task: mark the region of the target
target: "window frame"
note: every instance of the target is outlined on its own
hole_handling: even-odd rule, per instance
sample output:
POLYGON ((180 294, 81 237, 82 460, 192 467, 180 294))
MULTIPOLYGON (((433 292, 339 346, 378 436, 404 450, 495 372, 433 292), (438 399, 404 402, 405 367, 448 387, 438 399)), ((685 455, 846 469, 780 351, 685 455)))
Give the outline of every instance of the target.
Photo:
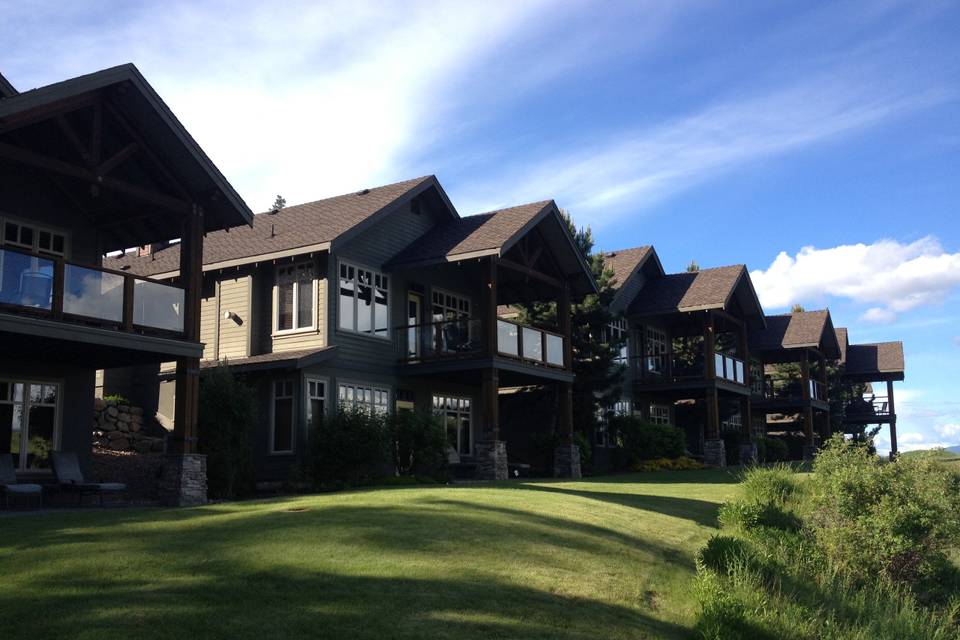
POLYGON ((648 419, 651 424, 662 425, 671 425, 671 410, 669 405, 667 405, 656 403, 651 403, 648 410, 648 419), (661 410, 665 412, 665 416, 657 415, 661 410))
POLYGON ((274 280, 272 290, 272 336, 281 336, 302 333, 317 332, 319 325, 318 301, 319 293, 319 281, 317 265, 315 260, 301 260, 274 266, 274 280), (309 264, 313 275, 311 286, 312 303, 311 308, 312 323, 308 326, 298 327, 296 322, 299 318, 299 285, 299 281, 294 280, 292 307, 294 315, 293 320, 293 327, 289 329, 279 329, 279 308, 280 270, 285 269, 296 269, 309 264))
MULTIPOLYGON (((446 443, 455 449, 459 457, 473 457, 475 453, 475 443, 474 398, 467 396, 460 396, 442 392, 431 394, 432 412, 436 415, 446 419, 448 411, 456 413, 457 423, 457 443, 446 443), (461 453, 461 418, 465 415, 468 421, 468 442, 467 453, 461 453), (452 410, 446 407, 451 400, 457 402, 457 408, 452 410), (464 411, 460 403, 467 402, 467 406, 464 411)), ((447 426, 444 422, 445 431, 447 426)))
POLYGON ((669 356, 670 352, 670 339, 669 332, 664 328, 649 324, 644 326, 643 331, 643 368, 646 373, 662 376, 666 374, 667 364, 666 360, 669 356), (654 358, 661 358, 661 366, 658 370, 651 367, 654 358), (658 350, 651 349, 655 344, 660 346, 658 350))
POLYGON ((618 341, 623 341, 612 361, 616 365, 628 366, 630 359, 629 355, 630 347, 630 334, 629 325, 627 319, 623 317, 618 317, 606 326, 606 341, 608 345, 612 343, 615 335, 618 341))
POLYGON ((324 394, 322 397, 323 403, 322 416, 329 415, 330 393, 330 387, 329 378, 321 376, 305 375, 304 378, 303 392, 304 402, 303 401, 305 423, 309 431, 314 425, 311 424, 312 416, 311 400, 315 397, 309 393, 309 384, 312 382, 319 384, 323 384, 324 394))
POLYGON ((380 340, 391 341, 393 325, 391 313, 393 308, 391 286, 393 282, 393 275, 349 260, 338 259, 336 274, 336 325, 337 330, 360 336, 370 337, 380 340), (359 275, 360 271, 368 272, 371 276, 369 285, 372 291, 372 302, 370 310, 370 331, 359 331, 360 306, 359 297, 359 275), (353 286, 352 327, 343 327, 341 306, 342 302, 341 283, 344 279, 340 273, 345 268, 354 270, 353 286), (384 291, 386 295, 386 326, 383 334, 378 333, 376 325, 376 297, 378 290, 384 291), (378 282, 386 282, 386 287, 380 286, 378 282))
MULTIPOLYGON (((21 427, 21 444, 23 440, 24 427, 29 439, 29 417, 31 405, 29 389, 31 385, 45 386, 46 385, 57 387, 57 398, 54 407, 54 422, 52 451, 60 451, 62 435, 63 399, 65 385, 63 380, 59 379, 29 378, 19 378, 8 376, 0 376, 0 383, 7 383, 12 395, 12 384, 24 384, 24 396, 22 401, 18 403, 12 399, 8 400, 0 399, 0 404, 19 405, 23 407, 23 414, 25 422, 21 427)), ((30 449, 22 447, 14 464, 15 472, 19 474, 51 474, 52 470, 49 466, 45 469, 31 469, 21 466, 30 449)), ((50 406, 41 402, 39 406, 50 406)), ((1 455, 14 455, 10 453, 1 455)))
MULTIPOLYGON (((370 383, 346 380, 337 380, 337 386, 336 404, 338 411, 342 409, 347 401, 351 405, 356 406, 358 403, 354 400, 345 401, 341 394, 341 389, 345 387, 352 388, 356 393, 356 390, 370 390, 372 399, 376 397, 376 392, 380 392, 384 393, 385 399, 383 415, 391 415, 391 405, 393 394, 392 388, 387 385, 381 386, 374 383, 370 383)), ((364 401, 360 401, 360 405, 375 414, 377 413, 377 407, 382 406, 375 402, 368 403, 364 401)))
POLYGON ((297 405, 296 398, 296 390, 297 386, 294 378, 271 378, 271 387, 270 422, 269 428, 268 449, 268 454, 272 456, 277 455, 290 455, 295 453, 296 448, 298 416, 296 410, 297 405), (289 399, 291 400, 291 448, 288 450, 278 450, 274 449, 276 429, 276 403, 278 399, 289 399), (277 396, 277 383, 290 384, 290 395, 277 396))
POLYGON ((8 246, 12 249, 28 251, 35 254, 56 258, 68 259, 70 254, 71 238, 68 230, 53 226, 39 225, 31 221, 0 213, 0 247, 8 246), (19 235, 19 228, 29 227, 33 233, 33 237, 30 247, 20 242, 18 238, 12 241, 6 237, 6 227, 8 223, 17 225, 19 235), (39 245, 41 233, 51 233, 51 249, 41 249, 39 245), (52 249, 53 236, 59 236, 63 238, 63 252, 58 252, 52 249))

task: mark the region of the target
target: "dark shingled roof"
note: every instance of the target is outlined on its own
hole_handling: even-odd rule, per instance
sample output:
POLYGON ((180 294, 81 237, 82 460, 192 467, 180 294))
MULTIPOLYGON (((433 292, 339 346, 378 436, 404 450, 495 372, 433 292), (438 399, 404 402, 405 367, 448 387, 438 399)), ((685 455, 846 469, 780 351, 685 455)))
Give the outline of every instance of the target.
MULTIPOLYGON (((233 261, 330 242, 374 215, 398 199, 429 181, 436 183, 434 176, 426 176, 362 191, 284 208, 276 213, 264 213, 254 216, 253 227, 241 227, 207 234, 204 241, 204 265, 233 261)), ((129 268, 132 273, 147 276, 173 272, 179 269, 179 244, 156 251, 153 256, 138 257, 135 252, 112 260, 105 260, 105 266, 115 269, 129 268)))
POLYGON ((874 374, 904 374, 905 366, 902 341, 865 344, 850 344, 847 349, 846 375, 863 377, 874 374))
POLYGON ((257 355, 244 358, 230 359, 222 361, 201 361, 201 369, 212 369, 223 364, 228 366, 232 369, 253 370, 259 369, 286 368, 299 369, 316 364, 331 357, 336 350, 336 346, 328 346, 326 347, 274 352, 257 355))
POLYGON ((653 253, 653 246, 648 245, 634 248, 631 248, 608 252, 603 254, 604 262, 605 267, 611 269, 614 274, 612 285, 614 289, 619 289, 633 273, 637 267, 653 253))
POLYGON ((671 274, 652 280, 643 287, 636 297, 630 308, 630 313, 651 314, 724 308, 734 292, 741 277, 747 274, 745 265, 733 265, 690 272, 671 274))
POLYGON ((436 226, 406 248, 388 262, 389 266, 417 263, 427 263, 452 259, 469 254, 478 254, 482 255, 498 253, 508 242, 550 206, 553 202, 548 200, 511 207, 491 212, 474 215, 447 221, 436 226))
POLYGON ((14 96, 18 94, 18 92, 8 80, 0 73, 0 98, 6 98, 14 96))
POLYGON ((840 357, 840 350, 828 309, 767 316, 767 325, 765 329, 750 332, 749 341, 751 350, 766 351, 774 351, 783 349, 820 348, 827 357, 836 358, 840 357))

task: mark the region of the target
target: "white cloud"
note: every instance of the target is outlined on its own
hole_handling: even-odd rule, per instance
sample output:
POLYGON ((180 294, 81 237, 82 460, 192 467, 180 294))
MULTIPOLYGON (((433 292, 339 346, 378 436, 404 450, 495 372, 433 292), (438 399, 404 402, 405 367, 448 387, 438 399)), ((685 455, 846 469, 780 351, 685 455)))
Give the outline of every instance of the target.
POLYGON ((950 423, 941 425, 935 427, 936 431, 944 438, 951 438, 955 439, 960 438, 960 423, 950 423))
POLYGON ((955 344, 958 346, 960 346, 960 336, 955 336, 953 339, 954 344, 955 344))
POLYGON ((828 296, 844 297, 859 303, 878 305, 868 310, 861 319, 870 322, 892 322, 898 313, 924 305, 940 303, 949 292, 960 285, 960 253, 948 253, 936 238, 929 236, 906 244, 893 240, 881 240, 871 244, 843 245, 826 249, 805 246, 794 257, 782 251, 766 270, 754 270, 751 275, 762 304, 771 309, 784 308, 795 302, 821 302, 828 296))
POLYGON ((873 324, 888 324, 894 322, 896 319, 896 313, 888 309, 880 307, 871 307, 860 318, 862 321, 873 324))

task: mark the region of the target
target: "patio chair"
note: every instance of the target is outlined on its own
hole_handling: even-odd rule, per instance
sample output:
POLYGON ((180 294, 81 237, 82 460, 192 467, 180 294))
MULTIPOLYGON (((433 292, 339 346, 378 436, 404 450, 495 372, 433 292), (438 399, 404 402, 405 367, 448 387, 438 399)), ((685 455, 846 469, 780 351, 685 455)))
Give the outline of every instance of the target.
POLYGON ((79 461, 76 454, 71 452, 51 452, 51 459, 54 475, 61 490, 75 493, 78 497, 78 504, 82 504, 83 495, 98 495, 100 505, 103 506, 104 502, 103 498, 105 493, 122 494, 126 491, 126 485, 122 483, 94 483, 85 481, 80 468, 79 461))
POLYGON ((36 497, 38 509, 42 504, 42 487, 38 484, 21 484, 17 482, 15 470, 11 456, 8 454, 4 453, 0 455, 0 491, 3 494, 5 507, 9 509, 13 498, 21 498, 31 501, 33 497, 36 497))

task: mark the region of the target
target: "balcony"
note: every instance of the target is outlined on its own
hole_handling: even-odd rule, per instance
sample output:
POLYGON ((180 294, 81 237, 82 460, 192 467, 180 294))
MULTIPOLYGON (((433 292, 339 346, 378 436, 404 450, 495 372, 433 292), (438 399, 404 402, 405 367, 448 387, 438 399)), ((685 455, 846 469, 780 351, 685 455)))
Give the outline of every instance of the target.
MULTIPOLYGON (((706 368, 702 356, 692 358, 688 356, 679 356, 675 354, 661 354, 641 357, 641 380, 646 383, 682 382, 707 380, 706 368)), ((746 368, 743 360, 727 355, 715 352, 714 359, 716 379, 725 380, 740 385, 746 385, 746 368)))
POLYGON ((5 247, 0 250, 0 311, 15 314, 133 333, 171 337, 182 337, 184 333, 184 306, 185 294, 182 288, 125 273, 65 261, 5 247))
POLYGON ((485 327, 481 320, 476 318, 462 318, 401 327, 397 331, 402 363, 411 363, 474 358, 494 355, 532 365, 564 370, 565 338, 560 334, 501 319, 497 320, 496 344, 494 349, 489 348, 485 327))
MULTIPOLYGON (((789 400, 796 401, 804 399, 803 386, 803 380, 781 379, 774 379, 768 376, 764 382, 764 399, 773 400, 789 400)), ((808 380, 809 390, 809 396, 811 400, 822 401, 826 401, 826 395, 824 387, 821 383, 815 380, 808 380)))

